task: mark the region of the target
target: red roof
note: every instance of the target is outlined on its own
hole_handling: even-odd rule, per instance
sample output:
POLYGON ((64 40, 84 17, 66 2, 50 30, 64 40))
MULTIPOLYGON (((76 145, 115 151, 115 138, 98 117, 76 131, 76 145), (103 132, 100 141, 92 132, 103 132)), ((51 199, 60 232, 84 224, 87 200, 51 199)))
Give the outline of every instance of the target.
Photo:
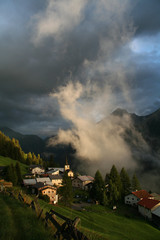
POLYGON ((145 198, 141 200, 138 202, 138 205, 142 206, 148 209, 151 209, 159 203, 160 203, 160 201, 153 199, 149 199, 145 198))
POLYGON ((147 198, 151 196, 146 190, 140 190, 138 191, 132 192, 132 194, 136 196, 136 197, 140 199, 147 198))

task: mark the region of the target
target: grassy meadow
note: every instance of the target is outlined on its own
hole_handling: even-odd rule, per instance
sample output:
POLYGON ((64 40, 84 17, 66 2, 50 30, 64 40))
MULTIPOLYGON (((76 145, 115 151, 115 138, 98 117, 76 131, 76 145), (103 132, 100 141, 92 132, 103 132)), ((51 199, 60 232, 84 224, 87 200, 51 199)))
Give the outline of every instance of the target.
POLYGON ((0 194, 0 239, 3 240, 52 240, 54 239, 52 235, 53 235, 49 229, 46 230, 42 221, 38 220, 34 212, 29 208, 25 206, 18 201, 6 195, 4 195, 0 194))
MULTIPOLYGON (((0 156, 0 166, 8 166, 6 165, 14 164, 15 165, 17 161, 12 159, 8 157, 6 157, 0 156)), ((27 173, 28 171, 28 166, 24 164, 19 162, 21 170, 22 175, 27 173)))
POLYGON ((87 207, 85 211, 79 211, 73 210, 69 208, 60 206, 53 206, 46 203, 42 200, 38 200, 41 206, 45 211, 52 209, 56 211, 69 218, 73 219, 78 216, 82 220, 78 227, 80 231, 84 232, 91 240, 152 240, 160 240, 160 231, 152 226, 139 215, 134 213, 131 207, 127 208, 123 206, 115 212, 108 208, 102 206, 92 205, 91 207, 87 207))

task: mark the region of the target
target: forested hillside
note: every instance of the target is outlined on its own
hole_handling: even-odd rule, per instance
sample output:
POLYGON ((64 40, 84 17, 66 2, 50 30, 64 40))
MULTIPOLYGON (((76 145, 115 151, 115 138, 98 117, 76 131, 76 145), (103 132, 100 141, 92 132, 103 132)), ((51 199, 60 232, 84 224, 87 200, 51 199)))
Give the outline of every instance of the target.
POLYGON ((29 152, 30 153, 25 153, 22 149, 19 143, 19 141, 14 138, 10 139, 10 138, 6 136, 0 131, 0 155, 5 157, 9 157, 15 160, 17 160, 28 165, 35 164, 42 164, 43 162, 39 153, 37 156, 33 153, 29 152))

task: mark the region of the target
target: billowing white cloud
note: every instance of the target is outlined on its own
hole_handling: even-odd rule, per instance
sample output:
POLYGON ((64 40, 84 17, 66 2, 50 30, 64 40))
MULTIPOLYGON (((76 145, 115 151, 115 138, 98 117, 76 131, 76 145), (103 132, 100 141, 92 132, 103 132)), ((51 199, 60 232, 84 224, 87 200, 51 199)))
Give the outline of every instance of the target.
POLYGON ((40 42, 44 38, 49 37, 51 36, 60 41, 60 39, 67 31, 71 31, 83 18, 83 12, 84 8, 88 1, 86 0, 66 0, 68 1, 62 0, 47 0, 47 5, 45 11, 43 11, 35 15, 32 19, 34 23, 34 30, 35 30, 33 38, 34 42, 36 43, 40 42))
POLYGON ((57 140, 50 140, 50 144, 64 143, 65 144, 71 143, 76 150, 77 156, 81 159, 86 159, 92 163, 89 170, 93 174, 97 167, 103 171, 107 169, 111 168, 112 164, 116 164, 120 167, 124 166, 127 168, 131 168, 136 165, 132 159, 132 157, 130 150, 124 140, 122 136, 125 130, 125 127, 130 126, 130 120, 128 116, 124 116, 123 120, 120 124, 120 118, 112 116, 108 117, 97 123, 95 118, 98 116, 103 116, 104 113, 110 112, 110 108, 113 107, 112 95, 109 90, 108 91, 101 89, 101 95, 99 95, 100 89, 96 86, 92 86, 88 85, 84 86, 78 82, 74 83, 70 82, 64 87, 60 87, 58 92, 51 94, 51 97, 57 98, 62 116, 67 120, 71 121, 72 125, 71 129, 65 131, 61 129, 59 131, 57 140))
POLYGON ((52 97, 57 98, 60 107, 60 111, 64 119, 69 120, 72 124, 72 128, 66 131, 60 129, 58 133, 58 137, 57 141, 50 144, 64 143, 66 144, 71 143, 76 150, 77 156, 81 159, 86 159, 92 162, 90 169, 92 173, 98 168, 105 171, 111 167, 113 163, 122 167, 131 168, 135 165, 130 150, 122 137, 124 130, 123 124, 129 127, 131 123, 127 117, 124 117, 122 122, 120 125, 120 119, 116 117, 110 117, 106 118, 117 106, 124 102, 132 108, 133 103, 130 93, 130 87, 128 83, 127 74, 129 70, 131 73, 131 68, 128 69, 127 60, 127 55, 128 51, 127 45, 135 31, 134 27, 128 13, 129 9, 128 2, 127 0, 119 1, 99 0, 101 1, 89 1, 88 4, 92 4, 93 12, 92 20, 96 25, 100 24, 104 25, 106 29, 105 33, 99 36, 99 46, 97 56, 94 60, 85 59, 83 63, 79 77, 83 78, 83 84, 78 81, 72 82, 71 81, 65 86, 60 87, 56 93, 51 94, 52 97), (96 121, 102 121, 99 123, 96 121))

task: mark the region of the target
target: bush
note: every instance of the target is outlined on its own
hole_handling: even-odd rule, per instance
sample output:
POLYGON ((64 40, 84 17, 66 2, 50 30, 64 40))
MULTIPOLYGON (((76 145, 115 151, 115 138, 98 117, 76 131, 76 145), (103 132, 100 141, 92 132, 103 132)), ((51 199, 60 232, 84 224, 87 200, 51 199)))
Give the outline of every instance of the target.
POLYGON ((39 198, 47 202, 48 204, 50 201, 50 199, 48 195, 42 195, 42 193, 40 193, 39 196, 39 198))

